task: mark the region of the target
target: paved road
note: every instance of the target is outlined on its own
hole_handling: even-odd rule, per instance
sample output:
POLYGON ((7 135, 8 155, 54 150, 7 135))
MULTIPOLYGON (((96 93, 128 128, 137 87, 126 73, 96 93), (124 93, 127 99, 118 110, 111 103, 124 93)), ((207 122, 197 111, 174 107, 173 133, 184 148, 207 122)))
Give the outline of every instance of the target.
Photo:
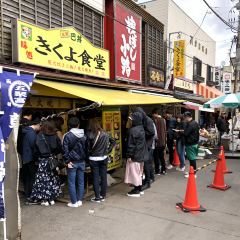
MULTIPOLYGON (((229 190, 224 192, 206 188, 206 185, 212 181, 213 175, 211 171, 211 167, 198 173, 197 183, 199 195, 199 202, 208 209, 206 213, 190 214, 183 213, 175 208, 175 202, 181 202, 184 196, 187 182, 180 172, 172 171, 166 176, 157 177, 156 181, 143 197, 139 198, 129 198, 125 194, 129 188, 123 184, 117 185, 109 189, 109 197, 105 203, 97 205, 88 201, 84 202, 84 206, 77 209, 69 209, 64 204, 60 203, 53 207, 29 206, 24 206, 22 210, 23 240, 76 240, 80 239, 87 240, 164 240, 231 240, 240 239, 240 160, 228 160, 228 166, 235 173, 226 175, 225 181, 233 187, 229 190), (94 210, 94 214, 89 214, 90 209, 94 210)), ((205 161, 198 161, 200 166, 205 161)))

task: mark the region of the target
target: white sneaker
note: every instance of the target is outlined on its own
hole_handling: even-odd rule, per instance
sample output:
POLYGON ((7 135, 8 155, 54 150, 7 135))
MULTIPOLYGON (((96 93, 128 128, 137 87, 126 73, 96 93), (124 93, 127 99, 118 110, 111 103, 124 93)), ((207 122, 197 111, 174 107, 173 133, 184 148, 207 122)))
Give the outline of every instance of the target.
POLYGON ((47 206, 45 207, 49 206, 49 202, 47 201, 43 201, 42 203, 41 201, 41 206, 47 206))
POLYGON ((82 201, 78 201, 77 203, 80 208, 82 205, 82 201))
POLYGON ((141 196, 144 195, 144 191, 140 191, 140 194, 141 196))
POLYGON ((74 204, 72 203, 68 203, 67 206, 73 208, 78 208, 79 207, 78 202, 74 204))
POLYGON ((55 205, 55 201, 53 200, 49 202, 51 206, 55 205))
POLYGON ((177 166, 176 170, 182 172, 186 171, 185 170, 185 167, 182 168, 178 167, 177 166))
MULTIPOLYGON (((189 178, 189 174, 185 174, 185 178, 189 178)), ((197 176, 195 173, 195 178, 196 180, 197 176)))
POLYGON ((170 163, 167 167, 168 170, 169 168, 169 170, 173 168, 173 167, 170 163))

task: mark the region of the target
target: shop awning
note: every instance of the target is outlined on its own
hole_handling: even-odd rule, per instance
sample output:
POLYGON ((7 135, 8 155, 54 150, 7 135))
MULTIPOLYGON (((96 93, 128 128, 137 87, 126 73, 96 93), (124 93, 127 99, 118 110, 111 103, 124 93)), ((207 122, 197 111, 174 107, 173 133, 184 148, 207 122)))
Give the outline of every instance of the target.
POLYGON ((196 103, 188 102, 184 102, 185 108, 189 109, 202 111, 207 112, 214 112, 214 109, 212 108, 204 108, 203 105, 198 104, 196 103))
MULTIPOLYGON (((36 79, 33 84, 37 84, 41 86, 44 86, 63 93, 76 98, 77 97, 89 100, 94 102, 98 102, 105 106, 109 106, 132 105, 141 105, 162 104, 179 103, 184 101, 175 98, 159 96, 148 94, 133 93, 121 90, 115 90, 106 88, 94 87, 71 83, 59 82, 51 81, 36 79)), ((34 87, 34 93, 32 94, 39 95, 47 95, 37 90, 39 88, 34 87)), ((48 91, 49 94, 52 91, 48 91)), ((61 97, 61 95, 57 97, 61 97)))
POLYGON ((210 99, 218 97, 224 95, 222 92, 214 87, 210 87, 203 84, 197 84, 197 94, 201 95, 207 99, 210 99))

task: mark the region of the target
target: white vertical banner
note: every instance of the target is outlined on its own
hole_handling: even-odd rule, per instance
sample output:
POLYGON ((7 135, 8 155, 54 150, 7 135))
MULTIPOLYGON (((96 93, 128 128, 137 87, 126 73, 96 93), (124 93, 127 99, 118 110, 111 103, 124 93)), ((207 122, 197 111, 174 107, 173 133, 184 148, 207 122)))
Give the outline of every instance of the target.
POLYGON ((221 90, 224 94, 228 94, 232 92, 231 81, 232 83, 232 73, 228 72, 223 72, 222 79, 222 85, 221 90))

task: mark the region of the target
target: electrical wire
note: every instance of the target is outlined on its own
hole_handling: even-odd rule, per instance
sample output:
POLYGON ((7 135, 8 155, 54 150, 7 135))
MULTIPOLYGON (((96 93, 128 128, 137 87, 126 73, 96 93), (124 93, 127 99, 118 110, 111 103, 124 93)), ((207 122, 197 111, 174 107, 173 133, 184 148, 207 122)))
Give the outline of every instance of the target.
POLYGON ((206 0, 202 0, 214 14, 226 25, 231 29, 236 31, 237 32, 238 31, 237 28, 236 28, 232 26, 224 19, 210 6, 206 0))

